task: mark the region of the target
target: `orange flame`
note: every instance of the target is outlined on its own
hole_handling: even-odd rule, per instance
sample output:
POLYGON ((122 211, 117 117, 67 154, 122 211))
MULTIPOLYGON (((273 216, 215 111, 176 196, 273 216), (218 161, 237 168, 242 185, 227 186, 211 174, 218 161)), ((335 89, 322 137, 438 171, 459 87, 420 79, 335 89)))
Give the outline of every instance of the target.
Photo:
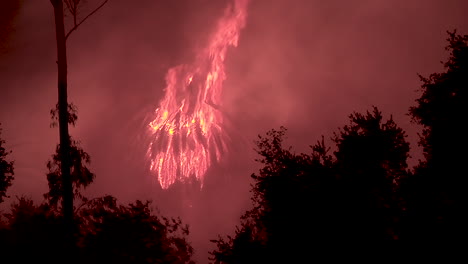
POLYGON ((199 53, 195 61, 191 64, 177 66, 168 70, 166 80, 165 96, 156 110, 153 121, 149 123, 150 132, 153 137, 148 149, 148 155, 151 161, 150 170, 157 173, 158 180, 162 188, 166 189, 178 180, 182 181, 187 178, 194 176, 203 184, 204 175, 213 162, 219 162, 222 155, 227 149, 226 140, 227 136, 223 128, 223 116, 220 110, 222 87, 223 82, 226 78, 224 61, 229 46, 237 46, 240 30, 245 26, 247 4, 249 0, 235 0, 234 4, 226 8, 224 15, 218 22, 217 27, 206 48, 199 53))

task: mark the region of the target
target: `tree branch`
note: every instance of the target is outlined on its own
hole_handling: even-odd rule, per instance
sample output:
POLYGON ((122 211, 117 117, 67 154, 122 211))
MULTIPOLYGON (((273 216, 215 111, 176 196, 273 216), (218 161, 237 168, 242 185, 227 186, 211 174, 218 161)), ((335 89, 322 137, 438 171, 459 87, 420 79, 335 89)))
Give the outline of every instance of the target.
POLYGON ((71 30, 66 34, 65 39, 66 41, 72 32, 73 32, 84 22, 91 16, 95 13, 101 8, 109 1, 107 0, 105 0, 102 4, 95 9, 82 20, 81 20, 77 25, 75 21, 74 25, 75 24, 71 30))
POLYGON ((78 213, 81 208, 86 205, 90 204, 92 202, 97 200, 101 198, 102 197, 96 197, 94 198, 93 198, 82 203, 81 203, 79 207, 75 208, 75 211, 73 212, 78 213))

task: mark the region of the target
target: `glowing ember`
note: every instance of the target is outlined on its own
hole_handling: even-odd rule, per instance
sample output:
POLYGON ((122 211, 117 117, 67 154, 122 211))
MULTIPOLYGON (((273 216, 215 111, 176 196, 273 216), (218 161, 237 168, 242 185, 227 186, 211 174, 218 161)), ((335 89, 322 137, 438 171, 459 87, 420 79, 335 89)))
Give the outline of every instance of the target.
POLYGON ((223 130, 223 116, 219 108, 221 100, 222 85, 226 77, 224 69, 224 62, 228 46, 237 46, 240 30, 244 27, 248 0, 235 0, 234 4, 226 9, 224 15, 219 21, 216 29, 209 42, 207 47, 198 54, 196 59, 192 64, 179 66, 169 69, 166 76, 166 83, 165 96, 156 110, 154 119, 149 125, 150 132, 153 137, 148 149, 148 155, 151 161, 150 169, 157 173, 159 183, 163 188, 167 188, 178 180, 182 181, 187 178, 195 176, 203 184, 203 176, 212 163, 221 159, 221 155, 227 150, 226 141, 227 136, 223 130))

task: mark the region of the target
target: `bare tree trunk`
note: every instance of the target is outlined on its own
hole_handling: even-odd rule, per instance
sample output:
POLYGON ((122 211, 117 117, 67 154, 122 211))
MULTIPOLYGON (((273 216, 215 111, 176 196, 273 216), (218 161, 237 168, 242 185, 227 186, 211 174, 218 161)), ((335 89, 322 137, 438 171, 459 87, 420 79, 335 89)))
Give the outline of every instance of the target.
POLYGON ((73 223, 73 192, 70 171, 70 159, 69 154, 70 144, 70 140, 68 128, 68 113, 67 90, 67 64, 66 43, 66 39, 64 23, 64 10, 62 0, 50 0, 54 8, 54 12, 56 32, 57 54, 58 76, 58 102, 59 124, 60 148, 62 181, 63 193, 62 206, 67 238, 72 239, 73 223))

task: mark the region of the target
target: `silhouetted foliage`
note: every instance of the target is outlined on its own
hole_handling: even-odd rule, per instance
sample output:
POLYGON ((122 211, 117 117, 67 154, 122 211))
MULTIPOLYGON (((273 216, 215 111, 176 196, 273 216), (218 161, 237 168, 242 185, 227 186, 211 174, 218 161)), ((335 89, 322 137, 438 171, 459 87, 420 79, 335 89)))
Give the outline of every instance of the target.
POLYGON ((116 199, 110 196, 106 196, 101 198, 90 200, 84 208, 78 213, 81 220, 83 237, 80 243, 85 253, 86 259, 92 263, 101 263, 105 262, 114 263, 192 263, 191 258, 193 250, 185 238, 189 233, 188 226, 182 224, 181 219, 171 219, 157 216, 151 213, 150 202, 137 201, 126 206, 118 205, 116 199))
POLYGON ((344 197, 339 206, 342 210, 347 211, 347 224, 349 224, 349 237, 354 238, 365 239, 369 241, 392 240, 397 238, 396 222, 400 214, 399 210, 400 200, 397 196, 396 191, 398 181, 407 174, 407 159, 409 155, 409 143, 405 140, 406 136, 403 130, 396 125, 392 118, 383 123, 380 111, 375 106, 373 111, 364 114, 355 113, 349 116, 351 122, 340 130, 339 134, 335 134, 334 140, 338 149, 335 153, 337 174, 340 180, 340 195, 344 197))
POLYGON ((410 108, 409 114, 416 123, 423 126, 423 131, 420 137, 420 144, 423 148, 426 160, 420 162, 413 175, 404 182, 403 194, 406 202, 407 217, 405 223, 405 234, 407 239, 440 241, 457 239, 468 235, 467 219, 468 199, 466 189, 468 183, 465 163, 467 158, 468 140, 464 126, 464 121, 468 113, 466 109, 468 84, 468 35, 458 35, 454 32, 448 32, 448 45, 446 49, 451 53, 448 61, 444 63, 446 71, 442 73, 433 73, 427 78, 420 76, 422 82, 421 91, 421 97, 416 100, 417 105, 410 108))
POLYGON ((59 216, 46 204, 35 206, 32 200, 23 196, 17 198, 17 201, 13 202, 11 206, 11 212, 5 215, 7 219, 7 227, 0 231, 2 235, 0 243, 4 251, 2 254, 2 260, 14 260, 15 263, 26 263, 35 262, 39 260, 46 260, 50 263, 59 263, 64 244, 63 227, 63 219, 59 216))
MULTIPOLYGON (((75 126, 78 118, 77 113, 78 112, 77 107, 73 103, 69 103, 67 109, 68 113, 67 118, 68 116, 68 124, 71 125, 75 126)), ((50 110, 50 114, 52 121, 50 125, 53 128, 58 126, 59 124, 59 106, 57 103, 56 107, 50 110)))
MULTIPOLYGON (((313 170, 312 166, 319 168, 325 167, 317 157, 321 154, 309 155, 304 154, 298 155, 292 153, 290 148, 283 148, 283 138, 287 129, 281 126, 280 130, 270 130, 265 137, 260 136, 256 142, 257 146, 256 152, 262 157, 256 160, 264 165, 258 174, 253 174, 252 178, 256 181, 251 190, 253 194, 252 201, 254 207, 243 215, 241 227, 237 229, 234 237, 227 236, 227 241, 221 237, 211 241, 217 244, 217 249, 210 253, 215 263, 258 263, 267 262, 287 250, 291 244, 286 242, 294 241, 294 245, 298 245, 302 240, 299 236, 307 236, 302 229, 304 223, 311 219, 306 208, 300 207, 312 200, 307 194, 314 195, 314 193, 305 191, 313 186, 305 181, 310 180, 309 173, 313 170), (291 222, 295 222, 296 231, 300 230, 300 232, 291 232, 291 222)), ((327 156, 324 160, 330 160, 327 156)))
POLYGON ((213 260, 215 264, 224 263, 267 263, 269 258, 267 248, 264 240, 255 228, 253 223, 243 222, 240 228, 237 226, 234 237, 227 236, 227 240, 219 235, 217 240, 209 240, 217 245, 217 250, 210 252, 211 256, 209 260, 213 260))
POLYGON ((381 112, 375 108, 364 115, 357 113, 350 115, 350 124, 343 127, 333 138, 337 148, 333 156, 329 154, 330 148, 326 146, 323 138, 312 147, 312 154, 294 154, 290 148, 283 148, 283 139, 286 129, 268 131, 266 137, 259 136, 257 143, 257 152, 261 157, 258 161, 263 165, 258 174, 251 175, 255 182, 252 188, 254 208, 246 212, 242 217, 241 227, 237 228, 235 236, 213 240, 218 249, 211 252, 213 263, 264 263, 273 262, 282 256, 303 261, 311 261, 310 248, 318 243, 330 243, 338 241, 383 241, 397 239, 397 221, 400 215, 399 207, 400 201, 396 194, 397 180, 406 175, 409 146, 405 139, 406 135, 391 118, 383 123, 381 112))
POLYGON ((1 132, 2 130, 0 126, 0 203, 4 202, 3 201, 3 198, 8 197, 6 194, 8 187, 10 187, 12 182, 14 178, 14 172, 13 161, 9 161, 7 160, 7 156, 12 152, 7 150, 4 147, 5 142, 1 137, 1 132))
POLYGON ((410 114, 414 121, 423 126, 423 132, 420 136, 420 143, 423 147, 425 156, 429 167, 436 169, 450 169, 445 166, 449 163, 460 166, 462 164, 455 161, 462 160, 467 156, 460 155, 456 150, 462 142, 466 146, 467 139, 464 130, 464 120, 468 111, 466 110, 468 79, 468 35, 463 36, 459 35, 455 32, 448 32, 449 36, 447 40, 449 44, 445 49, 451 52, 448 61, 444 63, 447 72, 439 73, 433 73, 427 78, 420 75, 420 78, 423 83, 421 89, 422 94, 420 98, 416 100, 418 106, 410 107, 410 114))
MULTIPOLYGON (((89 200, 77 209, 75 216, 76 227, 73 232, 78 246, 74 249, 73 258, 69 263, 194 263, 191 259, 194 252, 187 240, 189 232, 188 226, 183 224, 180 219, 167 218, 154 214, 150 207, 150 202, 137 201, 126 206, 117 204, 117 199, 109 195, 89 200)), ((3 259, 15 259, 15 263, 27 263, 33 261, 48 263, 63 263, 64 254, 68 251, 64 244, 65 235, 63 231, 64 220, 60 212, 47 204, 35 205, 31 199, 21 197, 11 205, 11 212, 5 215, 7 220, 4 227, 0 227, 0 246, 6 251, 2 255, 3 259), (28 254, 17 255, 20 252, 28 252, 28 254)))
MULTIPOLYGON (((86 165, 91 163, 89 154, 82 149, 77 141, 70 139, 71 144, 69 149, 70 151, 69 155, 71 163, 70 172, 73 188, 74 197, 86 201, 86 198, 81 194, 81 190, 85 188, 95 180, 95 174, 92 173, 86 165)), ((61 172, 60 145, 57 145, 56 152, 48 162, 47 165, 48 170, 47 177, 49 188, 49 192, 43 195, 48 201, 50 205, 54 208, 58 207, 63 197, 63 192, 61 172)))

